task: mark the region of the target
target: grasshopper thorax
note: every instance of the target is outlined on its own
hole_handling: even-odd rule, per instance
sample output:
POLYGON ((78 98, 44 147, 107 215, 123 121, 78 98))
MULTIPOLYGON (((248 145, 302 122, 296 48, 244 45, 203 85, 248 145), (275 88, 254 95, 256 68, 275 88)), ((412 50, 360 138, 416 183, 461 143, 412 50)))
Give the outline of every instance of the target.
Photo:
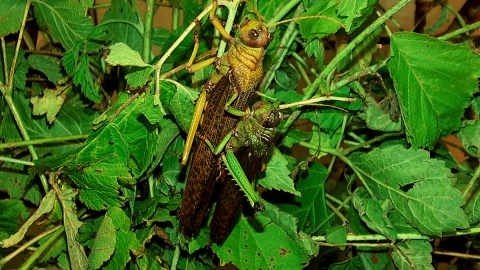
POLYGON ((257 48, 266 48, 270 42, 273 38, 273 34, 268 32, 267 27, 261 21, 255 20, 245 20, 240 26, 240 30, 239 37, 243 44, 247 45, 248 47, 257 48))

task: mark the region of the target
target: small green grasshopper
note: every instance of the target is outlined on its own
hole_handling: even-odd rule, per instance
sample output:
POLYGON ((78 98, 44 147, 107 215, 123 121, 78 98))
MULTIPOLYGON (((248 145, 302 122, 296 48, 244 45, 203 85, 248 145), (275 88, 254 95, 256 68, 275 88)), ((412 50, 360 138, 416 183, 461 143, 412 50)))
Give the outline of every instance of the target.
POLYGON ((252 111, 242 112, 230 109, 229 112, 238 115, 243 115, 243 117, 236 127, 234 131, 229 133, 215 149, 209 141, 205 140, 215 155, 220 155, 221 173, 219 177, 221 184, 219 196, 212 221, 210 226, 211 230, 211 237, 212 241, 218 244, 222 244, 228 235, 233 225, 239 209, 241 206, 246 196, 251 206, 258 210, 264 210, 263 203, 251 183, 252 183, 257 172, 261 170, 263 160, 273 142, 276 128, 280 123, 283 117, 282 113, 278 109, 278 104, 274 104, 265 102, 257 102, 252 106, 252 111))

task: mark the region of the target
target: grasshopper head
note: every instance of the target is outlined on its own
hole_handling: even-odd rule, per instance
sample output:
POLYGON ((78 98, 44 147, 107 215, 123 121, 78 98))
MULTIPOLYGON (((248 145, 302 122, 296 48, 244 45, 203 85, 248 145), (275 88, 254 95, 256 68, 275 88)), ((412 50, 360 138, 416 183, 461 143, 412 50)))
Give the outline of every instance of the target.
POLYGON ((267 27, 261 21, 255 20, 245 20, 240 26, 240 32, 239 37, 241 41, 249 47, 258 48, 266 48, 270 42, 273 38, 273 34, 268 32, 267 27))
POLYGON ((254 110, 253 114, 257 122, 262 126, 266 128, 275 128, 279 125, 283 118, 283 114, 278 110, 278 104, 274 104, 265 102, 258 101, 253 106, 253 110, 254 110))

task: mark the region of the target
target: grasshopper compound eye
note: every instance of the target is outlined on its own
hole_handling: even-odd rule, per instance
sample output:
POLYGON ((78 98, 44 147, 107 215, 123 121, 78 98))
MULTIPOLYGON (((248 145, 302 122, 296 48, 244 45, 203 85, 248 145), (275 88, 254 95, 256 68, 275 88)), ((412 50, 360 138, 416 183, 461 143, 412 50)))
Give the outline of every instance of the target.
POLYGON ((253 29, 249 31, 249 38, 254 39, 259 39, 257 38, 261 35, 255 30, 253 29))
POLYGON ((279 125, 283 118, 283 114, 281 112, 274 109, 274 110, 271 111, 267 118, 262 125, 267 128, 275 128, 279 125))
POLYGON ((258 48, 263 48, 267 47, 271 40, 272 35, 268 31, 267 27, 260 21, 256 20, 251 20, 242 24, 241 27, 239 37, 241 41, 249 47, 258 48))

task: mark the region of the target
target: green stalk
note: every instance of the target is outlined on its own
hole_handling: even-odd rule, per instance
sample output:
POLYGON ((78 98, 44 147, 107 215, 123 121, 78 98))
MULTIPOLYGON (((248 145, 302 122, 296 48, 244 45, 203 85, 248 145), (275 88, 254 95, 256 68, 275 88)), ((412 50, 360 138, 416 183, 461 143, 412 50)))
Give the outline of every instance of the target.
POLYGON ((475 183, 478 179, 480 175, 480 166, 478 166, 476 170, 474 175, 469 182, 462 195, 463 195, 464 198, 467 199, 467 195, 468 195, 471 189, 475 183))
MULTIPOLYGON (((392 241, 390 240, 384 236, 379 234, 371 234, 369 235, 347 235, 347 241, 344 245, 348 245, 349 242, 362 241, 392 241)), ((430 240, 429 236, 425 236, 420 234, 410 233, 411 234, 405 233, 400 233, 398 234, 397 235, 397 239, 400 240, 430 240)), ((312 241, 319 242, 326 242, 326 236, 314 236, 313 238, 312 236, 312 241)))
POLYGON ((14 142, 0 143, 0 149, 11 148, 25 146, 38 145, 52 143, 57 143, 69 141, 75 141, 82 140, 88 138, 89 134, 81 134, 79 135, 75 135, 51 138, 37 139, 14 142))
POLYGON ((146 9, 144 26, 143 39, 143 47, 142 51, 143 57, 142 55, 143 60, 146 64, 150 62, 151 50, 151 38, 153 35, 153 22, 155 7, 155 0, 146 0, 146 9))
MULTIPOLYGON (((276 15, 267 22, 267 25, 271 25, 278 22, 282 18, 292 10, 295 6, 301 2, 301 0, 293 0, 291 1, 284 1, 286 2, 284 6, 276 13, 276 15)), ((294 17, 296 17, 300 14, 295 14, 294 17)))
POLYGON ((29 166, 34 166, 35 164, 35 163, 18 159, 11 158, 7 157, 0 156, 0 161, 8 162, 16 164, 24 165, 29 166))
POLYGON ((456 30, 438 38, 440 40, 447 40, 454 37, 462 34, 467 33, 471 31, 480 27, 480 21, 475 23, 466 26, 466 27, 456 30))
POLYGON ((174 6, 172 12, 172 30, 174 31, 179 28, 180 14, 180 9, 174 6))

